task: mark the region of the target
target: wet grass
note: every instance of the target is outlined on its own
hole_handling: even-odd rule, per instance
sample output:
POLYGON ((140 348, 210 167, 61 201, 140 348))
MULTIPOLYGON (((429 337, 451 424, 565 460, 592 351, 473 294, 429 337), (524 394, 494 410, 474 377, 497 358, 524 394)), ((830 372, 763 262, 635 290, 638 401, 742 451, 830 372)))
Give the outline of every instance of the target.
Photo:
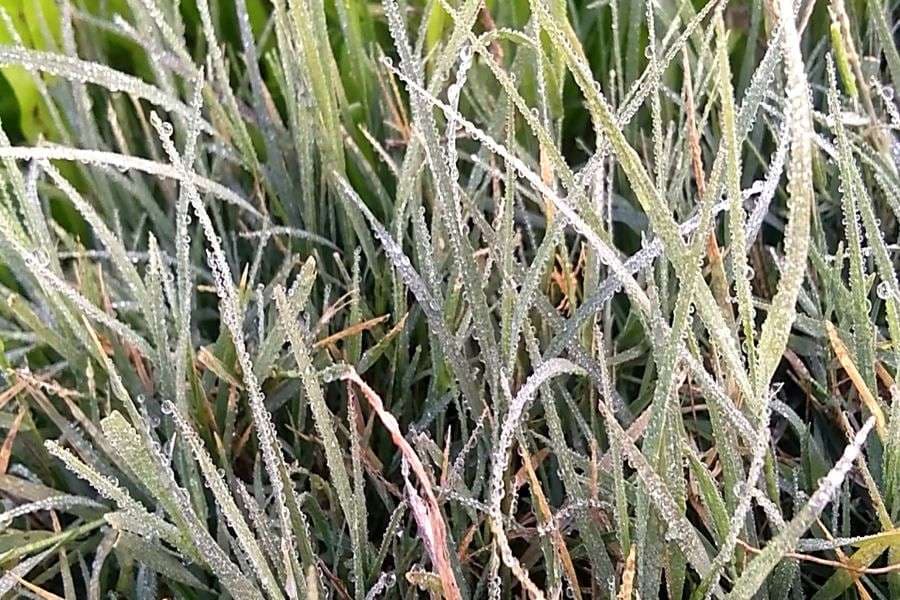
POLYGON ((900 287, 895 269, 900 193, 898 162, 900 55, 894 42, 896 3, 855 1, 500 1, 222 0, 0 0, 0 342, 4 388, 0 393, 0 596, 48 598, 542 598, 890 598, 900 595, 900 393, 894 384, 900 362, 900 287))

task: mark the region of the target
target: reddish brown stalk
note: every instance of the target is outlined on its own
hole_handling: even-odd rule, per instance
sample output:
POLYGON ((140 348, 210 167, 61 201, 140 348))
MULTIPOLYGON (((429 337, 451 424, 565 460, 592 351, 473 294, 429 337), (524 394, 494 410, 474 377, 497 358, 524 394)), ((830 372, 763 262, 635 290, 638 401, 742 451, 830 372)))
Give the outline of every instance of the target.
MULTIPOLYGON (((418 479, 421 487, 425 494, 425 506, 420 507, 424 512, 425 521, 420 523, 424 544, 441 581, 445 598, 449 600, 461 600, 461 594, 450 563, 447 542, 446 527, 428 475, 417 454, 403 436, 396 418, 384 408, 381 398, 358 374, 354 369, 350 368, 342 377, 346 381, 350 381, 358 387, 391 435, 393 441, 418 479)), ((410 498, 412 507, 415 500, 410 498)))
MULTIPOLYGON (((482 25, 486 31, 496 31, 496 25, 487 5, 485 3, 480 12, 480 20, 482 25)), ((491 43, 491 52, 497 62, 502 64, 504 56, 502 47, 497 39, 494 39, 491 43)))

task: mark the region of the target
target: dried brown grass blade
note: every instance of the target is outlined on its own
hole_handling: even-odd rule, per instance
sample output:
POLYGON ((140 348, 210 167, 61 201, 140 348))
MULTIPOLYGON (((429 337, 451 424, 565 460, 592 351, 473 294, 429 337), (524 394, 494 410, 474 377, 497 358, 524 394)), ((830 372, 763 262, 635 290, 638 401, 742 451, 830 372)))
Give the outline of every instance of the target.
POLYGON ((0 474, 5 474, 8 467, 11 456, 13 445, 26 413, 25 409, 21 408, 14 420, 0 449, 0 474))
POLYGON ((570 583, 570 589, 575 599, 581 600, 581 593, 574 565, 564 539, 558 528, 552 523, 554 519, 551 508, 544 494, 539 480, 532 466, 532 461, 525 448, 520 448, 523 455, 523 467, 527 472, 530 483, 530 488, 543 522, 550 524, 549 528, 553 543, 563 568, 570 583))
POLYGON ((617 595, 617 600, 630 600, 633 596, 634 581, 636 570, 636 546, 632 545, 626 561, 622 576, 622 582, 617 595))
MULTIPOLYGON (((449 600, 461 600, 461 594, 450 563, 447 542, 446 526, 441 515, 439 506, 428 475, 419 457, 404 437, 396 418, 384 408, 381 398, 366 382, 361 379, 354 369, 350 367, 341 378, 352 383, 358 387, 391 435, 393 441, 416 476, 425 495, 424 505, 413 506, 420 511, 425 511, 428 526, 425 530, 433 537, 424 544, 431 554, 430 557, 439 575, 445 597, 449 600)), ((411 496, 411 506, 415 500, 416 496, 411 496)))
POLYGON ((390 316, 388 313, 387 314, 354 324, 340 331, 330 335, 314 343, 313 348, 318 349, 331 345, 342 339, 353 336, 364 331, 372 328, 386 321, 390 316))
POLYGON ((851 357, 846 346, 840 337, 834 325, 830 321, 825 321, 825 325, 831 345, 841 365, 851 380, 865 406, 874 416, 876 420, 876 429, 880 438, 885 441, 887 434, 886 419, 878 401, 866 384, 851 357))

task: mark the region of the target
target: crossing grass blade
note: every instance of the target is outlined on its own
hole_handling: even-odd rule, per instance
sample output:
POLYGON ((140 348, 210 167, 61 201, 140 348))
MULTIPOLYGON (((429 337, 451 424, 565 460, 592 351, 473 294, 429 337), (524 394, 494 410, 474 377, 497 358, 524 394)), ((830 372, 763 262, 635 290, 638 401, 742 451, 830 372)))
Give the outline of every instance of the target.
POLYGON ((48 597, 323 598, 637 598, 887 598, 900 591, 894 523, 900 511, 900 296, 893 240, 900 216, 897 146, 899 57, 891 30, 898 3, 671 1, 291 0, 66 2, 0 0, 0 498, 0 595, 48 597))

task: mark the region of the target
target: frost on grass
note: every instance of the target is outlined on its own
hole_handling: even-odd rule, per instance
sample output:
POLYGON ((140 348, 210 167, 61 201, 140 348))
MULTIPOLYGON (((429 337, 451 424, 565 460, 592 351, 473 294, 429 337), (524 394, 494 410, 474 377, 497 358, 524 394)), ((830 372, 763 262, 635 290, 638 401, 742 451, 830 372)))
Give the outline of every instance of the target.
POLYGON ((893 520, 900 510, 900 402, 894 383, 900 363, 900 293, 891 236, 899 213, 896 150, 900 56, 891 38, 890 5, 857 8, 837 1, 820 11, 788 1, 750 4, 741 27, 724 1, 669 7, 654 3, 340 2, 277 0, 260 4, 129 0, 125 9, 27 1, 26 13, 0 11, 0 69, 13 94, 0 107, 0 448, 1 593, 70 598, 87 596, 283 598, 518 597, 713 597, 898 596, 893 520))

